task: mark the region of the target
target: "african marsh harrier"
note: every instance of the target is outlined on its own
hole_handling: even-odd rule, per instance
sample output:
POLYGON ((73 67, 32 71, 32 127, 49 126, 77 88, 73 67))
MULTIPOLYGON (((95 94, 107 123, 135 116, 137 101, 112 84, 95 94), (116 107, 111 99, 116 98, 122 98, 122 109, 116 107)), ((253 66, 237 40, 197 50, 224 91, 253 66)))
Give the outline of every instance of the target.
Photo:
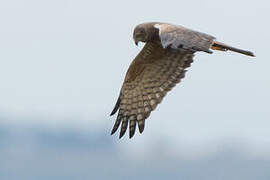
POLYGON ((222 51, 226 51, 228 50, 250 56, 255 56, 252 52, 243 50, 229 46, 219 42, 215 41, 215 37, 180 26, 166 23, 152 22, 137 25, 134 31, 133 36, 136 46, 140 41, 146 43, 144 47, 131 63, 127 72, 116 104, 111 114, 113 115, 119 110, 117 118, 111 133, 114 134, 121 124, 119 139, 124 135, 129 124, 129 137, 132 138, 136 129, 136 124, 138 124, 139 131, 141 134, 144 130, 145 120, 161 101, 168 91, 170 91, 185 75, 186 69, 190 66, 193 61, 194 52, 201 51, 208 53, 213 53, 210 49, 222 51))

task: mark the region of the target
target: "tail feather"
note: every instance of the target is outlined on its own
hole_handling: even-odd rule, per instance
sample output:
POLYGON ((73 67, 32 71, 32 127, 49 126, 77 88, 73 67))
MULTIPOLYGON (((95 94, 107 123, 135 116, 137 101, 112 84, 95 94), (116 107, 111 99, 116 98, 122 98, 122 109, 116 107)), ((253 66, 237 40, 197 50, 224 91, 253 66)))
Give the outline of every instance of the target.
POLYGON ((246 55, 254 57, 255 55, 254 56, 253 52, 248 51, 244 50, 229 46, 225 44, 215 41, 214 41, 211 47, 211 49, 223 51, 227 51, 228 50, 232 51, 246 55))

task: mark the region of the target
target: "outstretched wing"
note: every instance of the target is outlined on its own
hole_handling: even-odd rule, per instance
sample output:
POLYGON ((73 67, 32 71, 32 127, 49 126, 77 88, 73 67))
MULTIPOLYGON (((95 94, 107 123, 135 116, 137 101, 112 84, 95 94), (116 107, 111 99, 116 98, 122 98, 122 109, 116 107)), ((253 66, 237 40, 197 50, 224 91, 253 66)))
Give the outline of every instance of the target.
POLYGON ((159 29, 159 34, 161 43, 164 48, 168 47, 168 46, 174 49, 182 49, 180 48, 187 49, 197 51, 203 51, 208 53, 212 53, 209 49, 213 43, 214 37, 210 35, 189 29, 182 26, 175 25, 164 23, 158 23, 153 26, 158 29, 159 29))
POLYGON ((139 132, 142 133, 145 125, 145 120, 161 101, 168 91, 169 91, 184 77, 187 67, 189 67, 192 62, 193 52, 186 50, 175 51, 169 48, 163 48, 160 43, 146 43, 143 49, 133 61, 128 70, 121 90, 119 98, 111 115, 113 115, 119 107, 118 115, 111 134, 114 134, 121 124, 120 138, 124 135, 129 123, 129 138, 133 137, 136 129, 136 124, 138 124, 139 132))

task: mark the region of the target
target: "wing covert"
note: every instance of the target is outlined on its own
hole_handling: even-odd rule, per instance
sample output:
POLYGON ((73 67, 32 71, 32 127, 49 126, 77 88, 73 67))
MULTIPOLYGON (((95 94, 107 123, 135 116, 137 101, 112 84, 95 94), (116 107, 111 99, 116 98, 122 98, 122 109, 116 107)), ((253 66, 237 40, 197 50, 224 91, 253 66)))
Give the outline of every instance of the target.
POLYGON ((179 49, 181 48, 196 51, 203 51, 208 53, 212 53, 213 52, 209 50, 212 44, 215 37, 212 36, 207 34, 196 31, 191 30, 182 26, 175 25, 163 23, 158 23, 153 26, 159 29, 159 34, 161 43, 164 48, 169 47, 173 48, 174 49, 179 49))

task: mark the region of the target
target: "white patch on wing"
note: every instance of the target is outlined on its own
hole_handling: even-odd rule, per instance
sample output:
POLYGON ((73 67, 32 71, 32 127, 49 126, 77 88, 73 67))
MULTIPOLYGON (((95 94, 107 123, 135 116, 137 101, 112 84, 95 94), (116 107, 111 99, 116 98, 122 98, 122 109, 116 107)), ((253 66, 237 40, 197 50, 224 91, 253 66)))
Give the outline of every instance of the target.
POLYGON ((162 26, 161 28, 162 25, 158 24, 155 24, 154 27, 158 29, 159 29, 159 36, 161 34, 161 30, 162 26))

